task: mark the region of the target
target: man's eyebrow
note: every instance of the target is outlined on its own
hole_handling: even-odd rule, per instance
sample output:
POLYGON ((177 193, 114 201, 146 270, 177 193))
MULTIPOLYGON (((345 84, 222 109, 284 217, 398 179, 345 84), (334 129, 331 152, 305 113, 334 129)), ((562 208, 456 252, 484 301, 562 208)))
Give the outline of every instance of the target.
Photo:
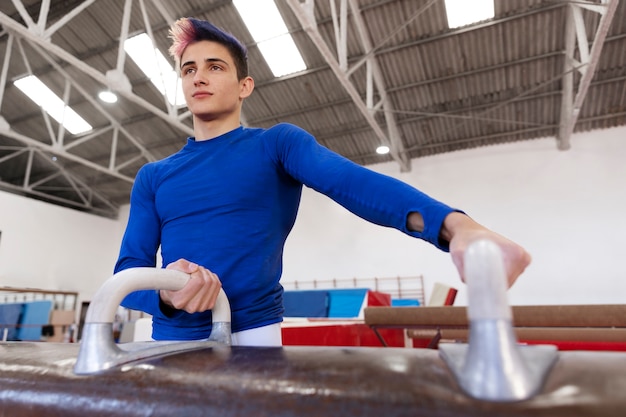
MULTIPOLYGON (((219 58, 206 58, 204 61, 208 63, 219 62, 224 64, 227 66, 229 66, 228 62, 223 59, 219 58)), ((187 61, 180 65, 181 69, 189 65, 194 65, 197 63, 193 60, 189 60, 191 61, 187 61)))
POLYGON ((195 61, 191 60, 192 61, 187 61, 181 64, 180 67, 181 69, 186 66, 195 64, 195 61))
POLYGON ((220 58, 207 58, 206 57, 205 62, 209 63, 216 62, 220 62, 226 65, 228 65, 228 63, 224 60, 220 58))

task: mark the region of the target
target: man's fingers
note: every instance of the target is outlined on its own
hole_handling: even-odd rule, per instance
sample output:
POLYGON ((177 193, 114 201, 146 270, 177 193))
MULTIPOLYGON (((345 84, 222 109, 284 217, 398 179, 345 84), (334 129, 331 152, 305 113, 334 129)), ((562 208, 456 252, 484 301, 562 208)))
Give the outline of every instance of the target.
POLYGON ((191 274, 198 271, 199 267, 197 264, 182 258, 178 260, 167 265, 165 269, 172 269, 191 274))
MULTIPOLYGON (((493 233, 489 238, 497 244, 501 248, 509 288, 511 287, 528 266, 531 261, 531 256, 524 248, 507 239, 493 233)), ((453 262, 457 269, 462 281, 465 282, 464 269, 464 259, 465 253, 473 241, 477 240, 476 236, 472 236, 464 241, 456 241, 451 247, 450 252, 453 262)), ((479 237, 483 237, 481 234, 479 237)))
POLYGON ((511 259, 509 263, 508 273, 509 287, 511 287, 519 277, 525 270, 530 264, 532 259, 530 254, 523 249, 520 246, 516 253, 513 254, 511 259))
POLYGON ((200 292, 194 297, 198 300, 198 304, 197 308, 202 311, 211 310, 214 306, 221 287, 221 282, 217 276, 217 275, 203 268, 199 273, 203 281, 203 285, 200 292))
POLYGON ((207 311, 214 307, 216 299, 221 288, 221 283, 217 275, 204 268, 199 268, 196 272, 192 273, 189 281, 185 287, 179 291, 174 300, 175 304, 173 307, 184 310, 190 313, 207 311))
POLYGON ((180 259, 167 265, 166 269, 178 270, 189 274, 190 278, 186 285, 180 290, 176 291, 161 291, 161 297, 164 302, 177 309, 191 313, 207 311, 213 308, 220 290, 222 286, 218 276, 209 270, 185 259, 180 259))

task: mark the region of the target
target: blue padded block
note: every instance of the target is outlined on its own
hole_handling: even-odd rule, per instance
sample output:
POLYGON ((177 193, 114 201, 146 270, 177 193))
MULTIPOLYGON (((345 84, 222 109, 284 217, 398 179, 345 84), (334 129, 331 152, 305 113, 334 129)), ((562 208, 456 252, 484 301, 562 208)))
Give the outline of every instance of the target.
POLYGON ((405 307, 409 306, 413 307, 415 306, 419 306, 420 304, 419 300, 415 299, 392 299, 391 302, 391 306, 394 307, 405 307))
POLYGON ((41 341, 42 327, 48 324, 51 310, 52 308, 52 300, 42 300, 24 303, 24 308, 20 322, 21 327, 17 330, 17 339, 24 341, 41 341))
POLYGON ((318 290, 297 290, 293 291, 285 291, 283 295, 283 303, 285 310, 284 317, 309 317, 314 318, 323 317, 327 317, 328 313, 328 291, 318 290))
POLYGON ((15 341, 17 337, 17 328, 23 308, 23 303, 9 303, 5 304, 0 304, 0 341, 5 329, 8 329, 7 336, 7 341, 15 341))
POLYGON ((328 317, 333 318, 351 318, 358 317, 362 306, 368 291, 366 288, 358 288, 356 289, 337 289, 329 290, 330 300, 328 317))

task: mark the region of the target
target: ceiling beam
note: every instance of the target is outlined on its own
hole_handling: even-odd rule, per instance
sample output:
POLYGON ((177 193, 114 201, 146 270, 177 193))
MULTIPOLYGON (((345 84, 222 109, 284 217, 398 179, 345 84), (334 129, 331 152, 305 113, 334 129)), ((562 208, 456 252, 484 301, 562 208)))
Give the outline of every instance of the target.
POLYGON ((565 30, 565 64, 562 88, 562 100, 559 133, 557 139, 557 146, 559 150, 566 150, 571 147, 570 138, 573 132, 589 87, 594 76, 595 72, 608 31, 618 5, 618 0, 603 0, 601 5, 585 2, 570 3, 565 30), (588 46, 582 13, 582 8, 602 14, 590 52, 588 46), (576 69, 582 74, 574 97, 574 77, 573 73, 576 69), (575 59, 576 45, 577 43, 580 61, 575 59))
POLYGON ((0 11, 0 23, 4 28, 33 43, 38 45, 58 58, 66 62, 103 85, 107 86, 126 99, 143 108, 188 135, 193 136, 193 130, 187 125, 179 121, 177 117, 172 116, 132 92, 131 88, 123 88, 126 86, 120 82, 119 73, 115 71, 109 75, 104 74, 50 41, 25 27, 0 11))
MULTIPOLYGON (((50 143, 21 134, 13 130, 9 124, 0 116, 0 132, 3 136, 17 140, 25 146, 31 156, 25 169, 24 182, 21 187, 7 183, 2 183, 1 188, 20 192, 43 199, 86 210, 97 214, 114 215, 118 207, 60 164, 53 165, 56 170, 55 178, 61 176, 67 186, 65 191, 56 187, 52 188, 30 183, 32 159, 35 150, 40 155, 47 153, 107 175, 118 180, 132 184, 135 178, 120 173, 120 169, 141 159, 149 161, 156 159, 151 152, 142 145, 140 140, 132 135, 72 78, 63 68, 60 62, 63 61, 86 74, 103 85, 115 90, 112 85, 117 80, 109 74, 103 74, 52 42, 50 36, 57 30, 94 2, 94 0, 86 0, 46 30, 45 26, 48 20, 49 2, 45 1, 41 4, 40 15, 35 23, 21 2, 17 0, 20 17, 26 22, 27 26, 0 12, 0 23, 8 35, 9 40, 0 76, 0 83, 4 92, 8 76, 7 71, 15 37, 22 53, 21 40, 26 40, 66 81, 64 101, 69 100, 69 89, 74 88, 97 110, 110 122, 109 126, 84 136, 77 141, 68 145, 64 144, 64 130, 60 127, 56 135, 44 111, 43 116, 50 135, 50 143), (113 129, 113 136, 108 163, 104 166, 70 152, 70 148, 98 137, 109 129, 113 129), (121 132, 137 150, 136 155, 128 161, 117 161, 117 140, 121 132)), ((192 133, 191 129, 175 115, 163 111, 136 95, 129 89, 116 89, 120 95, 167 122, 174 127, 188 134, 192 133)), ((27 57, 24 56, 26 67, 30 68, 27 57)))
MULTIPOLYGON (((49 128, 51 136, 51 144, 47 144, 41 141, 16 132, 7 124, 0 127, 0 133, 6 136, 17 140, 29 147, 40 149, 63 157, 72 161, 126 181, 132 183, 133 178, 120 174, 116 167, 103 167, 77 155, 72 154, 67 151, 76 144, 63 145, 63 130, 60 130, 59 136, 55 136, 52 131, 52 127, 47 119, 47 114, 42 110, 43 115, 49 128)), ((39 47, 37 44, 33 44, 34 49, 45 59, 63 76, 66 81, 72 85, 97 109, 103 114, 116 129, 122 129, 131 143, 137 147, 140 154, 144 156, 148 161, 156 159, 139 142, 119 126, 113 117, 108 114, 83 88, 73 81, 71 77, 55 62, 48 56, 44 49, 39 47)), ((86 135, 81 139, 79 139, 79 143, 96 137, 103 133, 106 129, 86 135)), ((27 57, 24 57, 26 66, 30 67, 27 57)), ((115 152, 112 148, 111 153, 115 152)))
MULTIPOLYGON (((399 162, 402 172, 409 172, 411 169, 411 161, 405 149, 395 118, 393 106, 388 98, 384 81, 380 67, 377 62, 375 52, 367 31, 356 0, 349 0, 355 25, 360 39, 366 54, 370 56, 367 61, 368 69, 370 69, 377 91, 380 97, 377 107, 381 108, 385 118, 392 156, 399 162)), ((368 106, 371 110, 375 111, 375 107, 369 101, 368 106)), ((373 94, 371 83, 368 83, 368 91, 373 94)))
POLYGON ((23 187, 1 181, 0 182, 0 190, 4 190, 10 192, 22 195, 28 195, 45 201, 54 202, 58 204, 83 210, 106 217, 113 218, 117 216, 117 208, 111 209, 107 209, 84 204, 76 201, 56 196, 56 195, 36 190, 24 189, 23 187))
MULTIPOLYGON (((392 118, 393 114, 388 103, 385 105, 386 97, 382 83, 382 78, 378 69, 373 55, 366 61, 369 66, 374 82, 377 78, 380 82, 378 92, 386 109, 385 114, 389 129, 394 132, 392 138, 385 133, 375 117, 375 108, 368 106, 364 101, 350 79, 347 68, 343 68, 341 62, 347 62, 347 57, 340 55, 339 62, 323 39, 317 27, 313 10, 314 0, 305 0, 304 4, 297 0, 287 0, 288 4, 303 28, 327 63, 337 79, 345 90, 380 142, 389 147, 392 158, 399 164, 402 172, 410 171, 410 161, 402 145, 397 128, 393 131, 395 124, 392 118)), ((366 96, 371 97, 373 85, 368 83, 366 96)), ((336 48, 344 53, 348 52, 338 44, 336 48)), ((355 18, 355 25, 363 24, 361 20, 355 18)), ((345 41, 339 32, 337 39, 341 42, 345 41)), ((371 51, 371 47, 364 46, 367 52, 371 51)), ((346 26, 347 20, 339 23, 346 26)), ((359 13, 353 10, 353 15, 359 13)), ((361 26, 361 32, 366 33, 361 26)), ((361 41, 365 40, 362 35, 361 41)), ((339 27, 340 32, 343 30, 339 27)))
POLYGON ((107 174, 111 176, 133 184, 134 178, 127 176, 115 171, 112 171, 107 168, 70 153, 66 151, 41 142, 12 130, 6 131, 0 132, 2 135, 16 140, 30 147, 36 148, 57 156, 67 159, 85 166, 94 170, 95 171, 107 174))
POLYGON ((105 197, 85 184, 74 175, 66 170, 62 165, 50 162, 49 157, 40 148, 30 146, 24 148, 18 149, 0 159, 0 165, 27 152, 27 161, 24 167, 23 179, 21 186, 4 180, 4 178, 0 179, 0 189, 4 189, 22 194, 29 195, 63 204, 69 206, 111 217, 115 215, 118 208, 105 197), (61 176, 64 178, 67 185, 66 189, 74 194, 77 199, 65 198, 45 190, 45 184, 61 176), (32 168, 35 155, 42 161, 47 161, 53 172, 49 175, 34 182, 32 180, 32 168), (94 205, 94 198, 103 205, 109 208, 98 207, 94 205))

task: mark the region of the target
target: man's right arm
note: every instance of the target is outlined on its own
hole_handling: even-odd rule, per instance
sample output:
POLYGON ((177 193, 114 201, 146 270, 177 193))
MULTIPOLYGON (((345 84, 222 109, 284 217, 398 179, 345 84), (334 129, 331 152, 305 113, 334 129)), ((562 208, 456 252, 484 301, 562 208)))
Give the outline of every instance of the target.
POLYGON ((129 217, 122 241, 119 256, 113 272, 117 272, 133 267, 152 267, 156 265, 156 255, 160 242, 160 222, 156 208, 154 191, 150 185, 150 171, 144 166, 138 173, 131 192, 129 217))
MULTIPOLYGON (((131 201, 129 218, 121 245, 119 256, 114 269, 115 273, 133 267, 156 267, 156 255, 160 242, 160 222, 156 211, 153 189, 149 186, 148 173, 144 166, 138 173, 131 194, 131 201)), ((154 291, 137 291, 128 295, 122 302, 122 306, 136 310, 144 311, 150 314, 154 314, 159 311, 158 294, 154 291)))

